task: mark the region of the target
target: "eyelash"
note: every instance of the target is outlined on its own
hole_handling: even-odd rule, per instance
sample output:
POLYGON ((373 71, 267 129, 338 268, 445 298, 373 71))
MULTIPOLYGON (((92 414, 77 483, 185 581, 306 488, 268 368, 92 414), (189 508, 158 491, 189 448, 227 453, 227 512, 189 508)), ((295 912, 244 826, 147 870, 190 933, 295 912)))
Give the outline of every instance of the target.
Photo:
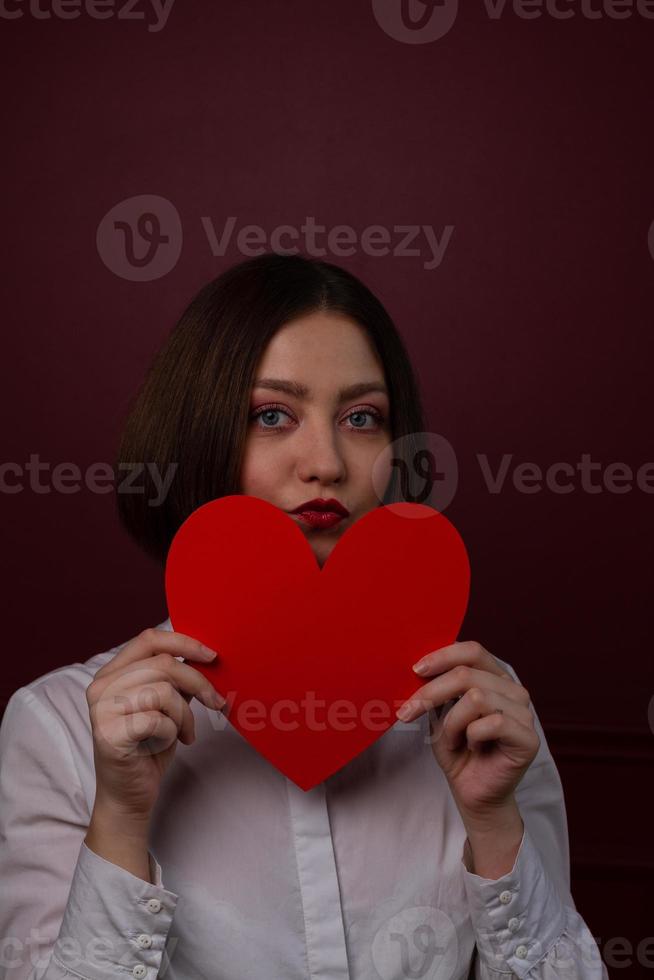
MULTIPOLYGON (((355 408, 345 417, 348 418, 352 415, 363 414, 371 415, 379 426, 385 422, 383 415, 377 410, 369 406, 365 408, 355 408)), ((250 415, 250 419, 253 423, 258 417, 266 412, 273 410, 290 416, 290 413, 280 405, 272 403, 260 407, 250 415)), ((287 426, 277 425, 279 426, 259 426, 264 431, 268 431, 273 432, 286 430, 287 426)), ((354 427, 352 431, 359 431, 368 432, 373 430, 364 428, 354 427)))

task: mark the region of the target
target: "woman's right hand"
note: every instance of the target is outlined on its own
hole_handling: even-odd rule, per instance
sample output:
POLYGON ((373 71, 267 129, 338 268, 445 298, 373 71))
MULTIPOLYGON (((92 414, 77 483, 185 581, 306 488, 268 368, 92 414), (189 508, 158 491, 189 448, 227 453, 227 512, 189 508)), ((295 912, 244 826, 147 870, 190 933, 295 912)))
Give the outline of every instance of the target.
POLYGON ((159 794, 161 779, 173 758, 178 740, 190 745, 195 739, 194 718, 188 703, 194 695, 210 709, 219 710, 227 703, 203 675, 188 664, 177 661, 177 657, 209 663, 217 654, 189 636, 172 631, 149 628, 131 640, 110 660, 97 671, 86 692, 92 729, 96 782, 95 808, 107 808, 113 813, 137 820, 148 820, 159 794))

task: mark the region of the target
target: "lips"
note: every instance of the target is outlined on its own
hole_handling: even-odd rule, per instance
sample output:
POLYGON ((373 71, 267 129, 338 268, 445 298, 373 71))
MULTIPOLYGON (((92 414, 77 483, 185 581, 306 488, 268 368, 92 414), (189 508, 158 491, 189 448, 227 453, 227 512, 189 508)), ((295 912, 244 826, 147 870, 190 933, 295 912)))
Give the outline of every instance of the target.
POLYGON ((324 499, 320 498, 315 498, 298 506, 289 513, 297 515, 300 520, 313 528, 326 529, 337 525, 341 520, 349 515, 349 511, 335 498, 324 499))

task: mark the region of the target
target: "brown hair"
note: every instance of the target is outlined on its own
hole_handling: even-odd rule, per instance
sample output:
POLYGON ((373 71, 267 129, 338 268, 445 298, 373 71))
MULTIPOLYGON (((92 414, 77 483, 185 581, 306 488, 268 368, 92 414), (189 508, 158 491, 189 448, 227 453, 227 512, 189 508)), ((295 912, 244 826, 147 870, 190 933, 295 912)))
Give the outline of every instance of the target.
MULTIPOLYGON (((194 510, 211 499, 240 492, 239 478, 249 416, 250 394, 260 356, 276 331, 291 320, 316 311, 332 311, 345 315, 365 328, 383 365, 390 398, 392 439, 425 430, 418 387, 405 346, 384 306, 360 280, 339 266, 297 254, 266 253, 233 266, 203 287, 186 309, 155 358, 130 407, 114 465, 114 472, 145 463, 143 492, 116 493, 119 519, 130 536, 146 553, 163 565, 176 530, 194 510), (151 506, 158 493, 148 466, 157 467, 161 475, 177 464, 166 499, 151 506)), ((383 503, 401 499, 397 493, 397 473, 393 471, 383 503)))

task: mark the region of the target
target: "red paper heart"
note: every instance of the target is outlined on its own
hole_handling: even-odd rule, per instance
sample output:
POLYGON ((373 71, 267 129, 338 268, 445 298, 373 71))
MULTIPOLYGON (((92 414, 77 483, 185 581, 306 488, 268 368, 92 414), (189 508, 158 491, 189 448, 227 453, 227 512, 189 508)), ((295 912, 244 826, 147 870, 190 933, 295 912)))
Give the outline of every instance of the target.
POLYGON ((421 504, 401 503, 379 506, 359 519, 342 535, 321 570, 302 530, 283 510, 254 496, 232 495, 213 500, 195 510, 180 527, 171 544, 165 570, 166 593, 172 629, 192 636, 219 652, 213 664, 192 663, 228 700, 227 719, 257 751, 302 789, 309 790, 355 757, 397 722, 395 710, 424 683, 410 668, 422 655, 455 641, 468 603, 470 569, 465 546, 454 526, 440 513, 421 504))

